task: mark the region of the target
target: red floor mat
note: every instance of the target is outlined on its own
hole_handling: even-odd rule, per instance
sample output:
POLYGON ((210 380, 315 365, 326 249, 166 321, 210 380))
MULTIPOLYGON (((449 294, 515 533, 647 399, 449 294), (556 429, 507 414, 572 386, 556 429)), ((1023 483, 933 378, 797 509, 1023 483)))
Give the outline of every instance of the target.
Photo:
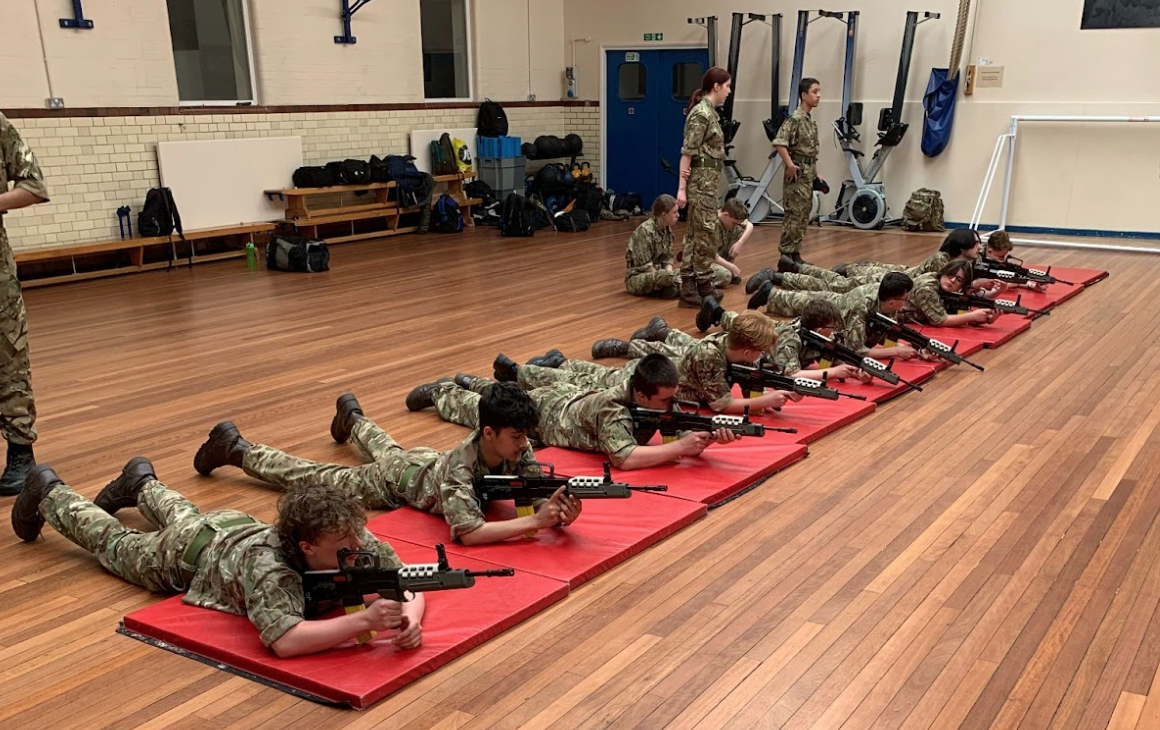
MULTIPOLYGON (((806 397, 800 401, 788 403, 780 412, 773 415, 754 417, 755 421, 776 427, 791 427, 799 430, 796 434, 771 433, 765 436, 763 440, 779 443, 809 444, 838 429, 868 415, 874 411, 876 402, 844 398, 835 401, 806 397)), ((830 385, 843 392, 854 393, 850 382, 845 384, 835 383, 830 385)), ((867 393, 855 393, 861 396, 867 393)))
MULTIPOLYGON (((427 597, 423 646, 413 651, 396 651, 389 643, 389 635, 360 647, 355 643, 311 656, 281 659, 260 643, 257 632, 246 618, 187 605, 177 596, 124 616, 123 627, 136 638, 164 642, 186 654, 192 654, 286 691, 320 701, 343 703, 362 709, 454 659, 568 595, 567 584, 531 572, 519 571, 513 578, 480 578, 473 588, 430 593, 427 597)), ((407 563, 426 563, 435 561, 433 548, 393 539, 391 544, 407 563)), ((452 567, 481 570, 505 567, 460 555, 449 558, 452 567)))
MULTIPOLYGON (((1059 304, 1076 296, 1086 288, 1082 285, 1072 286, 1064 284, 1054 284, 1048 286, 1046 292, 1036 292, 1028 290, 1019 290, 1018 294, 1020 303, 1027 307, 1040 310, 1053 308, 1059 304)), ((1012 299, 1017 292, 1008 292, 1000 296, 1006 299, 1012 299)), ((1037 315, 1028 315, 1034 317, 1037 315)))
POLYGON ((928 336, 950 343, 957 339, 961 340, 964 346, 969 342, 977 342, 989 349, 993 349, 1011 340, 1017 335, 1027 331, 1031 326, 1031 320, 1018 315, 1002 314, 990 324, 976 327, 935 327, 927 326, 921 327, 921 331, 928 336))
MULTIPOLYGON (((1109 276, 1109 272, 1104 270, 1061 267, 1051 267, 1050 271, 1051 275, 1059 279, 1071 282, 1076 285, 1089 286, 1103 280, 1109 276)), ((1046 266, 1029 265, 1025 264, 1026 267, 1044 271, 1048 270, 1046 266)))
MULTIPOLYGON (((868 384, 862 384, 855 380, 849 380, 844 384, 836 384, 837 389, 842 392, 865 396, 872 403, 882 403, 911 391, 909 387, 901 383, 892 386, 879 379, 874 379, 868 384)), ((937 369, 936 364, 923 361, 901 361, 895 360, 890 368, 901 378, 920 386, 933 378, 937 369)))
MULTIPOLYGON (((670 488, 664 495, 712 506, 730 498, 806 456, 806 447, 793 441, 794 436, 778 434, 788 440, 774 442, 772 434, 761 438, 743 438, 729 445, 712 446, 697 458, 686 458, 675 464, 630 471, 613 470, 615 478, 634 484, 664 484, 670 488)), ((602 460, 598 455, 563 449, 544 449, 536 452, 541 458, 547 451, 562 473, 576 473, 580 471, 595 473, 602 468, 602 460)))
MULTIPOLYGON (((533 539, 518 539, 496 544, 469 547, 449 542, 447 525, 442 517, 409 509, 396 510, 372 519, 367 525, 372 533, 389 541, 404 540, 427 545, 445 543, 453 566, 460 556, 468 556, 558 580, 575 587, 677 531, 706 514, 705 505, 660 495, 637 493, 627 499, 587 500, 579 520, 569 527, 540 531, 533 539)), ((573 470, 548 449, 536 451, 542 461, 555 462, 560 474, 601 473, 603 462, 598 460, 596 466, 573 470)), ((513 503, 497 503, 489 509, 488 517, 502 519, 516 516, 513 503)), ((634 478, 632 482, 642 484, 647 482, 634 478)))

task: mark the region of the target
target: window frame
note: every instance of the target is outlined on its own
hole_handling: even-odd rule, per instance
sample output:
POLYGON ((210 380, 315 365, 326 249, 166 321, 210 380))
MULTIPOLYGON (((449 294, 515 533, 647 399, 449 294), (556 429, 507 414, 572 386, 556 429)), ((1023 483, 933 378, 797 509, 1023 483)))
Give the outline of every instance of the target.
MULTIPOLYGON (((425 87, 423 101, 428 102, 440 103, 449 102, 474 102, 476 97, 474 85, 475 81, 474 32, 473 14, 474 8, 474 0, 463 0, 464 4, 466 44, 467 89, 468 97, 427 97, 425 87)), ((421 7, 420 3, 420 68, 423 64, 423 51, 421 26, 422 22, 421 7)))
MULTIPOLYGON (((673 71, 675 71, 678 66, 695 65, 700 69, 700 73, 697 77, 697 82, 694 89, 699 88, 700 80, 703 75, 707 70, 699 62, 678 62, 673 64, 673 71)), ((675 90, 671 83, 670 88, 670 95, 673 101, 680 101, 689 98, 689 95, 679 96, 672 92, 675 90)), ((675 82, 676 78, 672 78, 671 81, 675 82)))
MULTIPOLYGON (((174 78, 178 97, 178 106, 185 107, 220 107, 255 106, 259 105, 259 94, 254 53, 254 43, 249 0, 238 0, 242 6, 248 65, 252 98, 235 100, 199 100, 189 101, 181 100, 181 94, 180 87, 177 82, 176 69, 174 78)), ((168 4, 169 0, 165 0, 168 13, 168 4)), ((175 51, 171 48, 171 56, 175 51)))
POLYGON ((635 62, 623 61, 617 65, 617 79, 616 100, 619 102, 639 102, 648 99, 649 82, 647 65, 639 61, 635 62), (636 67, 640 69, 643 75, 644 87, 644 91, 642 95, 630 98, 624 97, 621 94, 623 83, 621 76, 621 70, 626 67, 636 67))

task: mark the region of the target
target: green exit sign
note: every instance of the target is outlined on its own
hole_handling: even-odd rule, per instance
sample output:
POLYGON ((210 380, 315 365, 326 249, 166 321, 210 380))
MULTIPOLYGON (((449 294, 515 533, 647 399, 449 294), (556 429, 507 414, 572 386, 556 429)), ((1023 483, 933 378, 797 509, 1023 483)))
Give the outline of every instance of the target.
POLYGON ((643 36, 644 41, 663 41, 663 33, 644 33, 643 36))

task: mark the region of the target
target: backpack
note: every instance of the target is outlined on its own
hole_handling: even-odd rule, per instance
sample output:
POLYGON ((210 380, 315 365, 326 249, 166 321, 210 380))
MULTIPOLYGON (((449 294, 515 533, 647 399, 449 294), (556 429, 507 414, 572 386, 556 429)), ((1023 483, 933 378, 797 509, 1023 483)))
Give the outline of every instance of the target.
POLYGON ((526 198, 515 193, 510 193, 504 200, 500 214, 499 231, 502 236, 509 237, 529 237, 533 236, 531 205, 526 198))
POLYGON ((482 180, 475 180, 466 184, 464 189, 468 197, 480 200, 482 206, 487 207, 497 202, 494 191, 489 184, 482 180))
POLYGON ((390 170, 387 161, 375 155, 371 155, 368 164, 368 169, 369 181, 372 183, 385 183, 390 182, 390 170))
POLYGON ((182 228, 181 219, 170 188, 166 187, 150 189, 147 193, 145 201, 138 218, 138 235, 145 237, 170 236, 175 231, 184 239, 182 228))
POLYGON ((912 193, 904 209, 903 216, 903 226, 906 230, 915 231, 945 231, 944 206, 939 191, 923 188, 912 193))
POLYGON ((586 210, 580 209, 575 209, 568 212, 562 213, 555 218, 555 226, 558 231, 567 232, 581 232, 589 230, 590 224, 590 218, 586 210))
POLYGON ((538 170, 535 175, 533 188, 545 196, 562 195, 571 191, 574 186, 574 181, 570 173, 562 163, 549 163, 538 170))
POLYGON ((439 140, 430 142, 431 160, 431 170, 433 175, 443 175, 458 174, 459 168, 456 159, 456 153, 449 134, 445 132, 439 140))
POLYGON ((430 230, 441 233, 456 233, 463 230, 464 223, 458 202, 448 194, 443 194, 438 199, 433 207, 431 219, 430 230))
POLYGON ((469 148, 466 142, 458 138, 453 138, 451 142, 455 150, 456 154, 455 160, 457 165, 457 171, 466 174, 471 174, 473 170, 472 156, 469 148))
POLYGON ((429 199, 434 186, 430 180, 430 176, 418 170, 414 163, 414 157, 409 155, 388 155, 383 162, 387 167, 387 182, 396 182, 397 199, 402 207, 414 207, 425 204, 429 199))
POLYGON ((577 183, 576 188, 576 209, 584 210, 588 214, 590 221, 598 220, 603 206, 603 196, 601 190, 593 184, 589 183, 577 183))
POLYGON ((480 106, 477 118, 477 135, 483 137, 497 137, 508 136, 509 126, 506 114, 503 109, 498 103, 485 98, 480 106))
POLYGON ((296 236, 287 236, 275 235, 267 246, 266 253, 267 269, 280 271, 314 273, 329 270, 329 254, 327 244, 323 241, 296 236))
POLYGON ((335 181, 332 174, 326 167, 316 166, 305 166, 299 168, 294 171, 292 178, 294 186, 301 188, 328 187, 334 185, 335 181))
POLYGON ((339 163, 345 184, 356 185, 364 185, 370 182, 369 169, 369 165, 366 160, 354 159, 346 159, 339 163))

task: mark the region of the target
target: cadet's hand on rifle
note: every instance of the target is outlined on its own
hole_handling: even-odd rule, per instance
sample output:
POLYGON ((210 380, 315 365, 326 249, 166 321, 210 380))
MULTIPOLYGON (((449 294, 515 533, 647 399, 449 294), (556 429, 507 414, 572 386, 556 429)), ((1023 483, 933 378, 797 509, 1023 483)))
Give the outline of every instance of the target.
POLYGON ((402 605, 396 601, 379 598, 358 614, 367 622, 367 630, 379 632, 403 627, 402 605))
POLYGON ((412 623, 408 617, 403 616, 399 632, 392 638, 391 642, 398 648, 404 650, 414 649, 420 646, 422 642, 422 626, 417 622, 412 623))
POLYGON ((680 454, 683 456, 698 456, 714 441, 714 434, 707 432, 694 431, 686 434, 679 439, 677 443, 681 445, 680 454))
POLYGON ((893 357, 903 361, 907 361, 912 359, 917 356, 917 352, 913 347, 906 345, 900 345, 895 348, 895 351, 893 357))
POLYGON ((560 525, 567 526, 573 523, 579 516, 582 510, 582 500, 570 494, 566 494, 561 497, 559 504, 561 511, 560 525))
POLYGON ((1043 282, 1036 282, 1032 281, 1027 283, 1027 288, 1033 291, 1038 292, 1046 292, 1048 285, 1043 282))
POLYGON ((921 349, 918 353, 919 358, 924 361, 934 361, 939 359, 937 355, 930 351, 926 349, 921 349))
POLYGON ((563 500, 567 498, 565 496, 566 486, 560 486, 547 501, 540 505, 535 514, 537 525, 541 528, 549 528, 555 526, 563 521, 564 509, 562 505, 563 500))
POLYGON ((847 363, 844 363, 828 368, 826 372, 828 377, 827 380, 832 379, 842 381, 850 377, 856 377, 861 371, 856 367, 847 363))
POLYGON ((862 384, 869 384, 873 380, 873 376, 870 373, 860 369, 855 372, 855 376, 862 384))
POLYGON ((969 312, 970 318, 969 322, 976 324, 988 324, 994 321, 995 310, 988 310, 980 309, 969 312))
POLYGON ((721 428, 711 434, 711 441, 720 444, 726 444, 731 443, 739 439, 740 437, 727 428, 721 428))
POLYGON ((803 394, 795 392, 787 391, 782 391, 790 401, 797 402, 802 401, 805 397, 803 394))
POLYGON ((754 400, 754 404, 764 409, 780 410, 789 400, 787 393, 782 391, 771 391, 760 396, 754 400))

